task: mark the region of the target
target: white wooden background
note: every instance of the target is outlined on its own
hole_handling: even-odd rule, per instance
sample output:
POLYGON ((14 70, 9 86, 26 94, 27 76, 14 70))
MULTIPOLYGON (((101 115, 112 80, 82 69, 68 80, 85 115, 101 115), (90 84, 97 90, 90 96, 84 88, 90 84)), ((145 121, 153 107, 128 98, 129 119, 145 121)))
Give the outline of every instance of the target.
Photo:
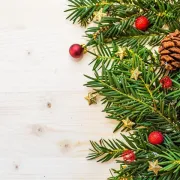
POLYGON ((92 74, 91 69, 88 65, 92 58, 87 56, 79 63, 75 62, 69 57, 68 50, 69 46, 74 43, 84 43, 85 41, 82 37, 84 29, 72 24, 64 18, 68 15, 63 12, 67 7, 67 0, 0 0, 0 180, 106 180, 110 175, 109 168, 119 166, 113 163, 99 164, 94 161, 87 161, 85 157, 87 156, 89 147, 89 139, 94 140, 98 140, 101 138, 111 138, 120 135, 111 133, 116 123, 105 118, 105 114, 102 113, 102 107, 100 104, 89 107, 87 103, 84 99, 89 90, 82 85, 87 81, 82 74, 92 74))

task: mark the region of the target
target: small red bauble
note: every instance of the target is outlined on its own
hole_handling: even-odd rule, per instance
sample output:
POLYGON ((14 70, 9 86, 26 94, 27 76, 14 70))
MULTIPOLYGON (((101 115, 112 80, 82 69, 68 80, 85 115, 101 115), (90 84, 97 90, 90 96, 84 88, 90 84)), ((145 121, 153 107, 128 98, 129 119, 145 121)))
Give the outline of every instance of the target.
POLYGON ((123 160, 126 161, 131 162, 135 161, 136 157, 134 152, 131 150, 125 150, 122 154, 123 160))
POLYGON ((142 16, 138 17, 135 21, 135 27, 139 30, 143 31, 147 30, 148 26, 149 28, 149 24, 150 24, 148 19, 146 18, 148 17, 142 16))
POLYGON ((70 55, 74 58, 80 58, 82 56, 84 49, 81 45, 77 44, 73 44, 69 49, 69 51, 70 55))
POLYGON ((170 88, 171 86, 172 88, 172 81, 169 76, 167 76, 163 77, 160 81, 160 83, 161 83, 163 88, 166 89, 170 88))
POLYGON ((162 144, 164 140, 164 138, 161 132, 157 131, 153 131, 155 132, 151 132, 149 135, 148 139, 149 143, 153 144, 154 145, 162 144))

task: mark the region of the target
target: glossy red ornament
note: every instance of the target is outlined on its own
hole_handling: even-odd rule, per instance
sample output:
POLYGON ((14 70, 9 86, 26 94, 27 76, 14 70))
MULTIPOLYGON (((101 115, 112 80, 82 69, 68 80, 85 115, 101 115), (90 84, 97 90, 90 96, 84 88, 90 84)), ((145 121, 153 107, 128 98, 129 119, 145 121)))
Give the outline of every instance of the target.
POLYGON ((151 132, 148 137, 149 144, 150 143, 154 145, 158 145, 163 143, 164 139, 164 137, 162 133, 158 131, 153 131, 155 132, 151 132))
POLYGON ((80 58, 83 54, 84 49, 81 45, 77 44, 73 44, 69 49, 69 51, 70 55, 74 58, 80 58))
POLYGON ((150 23, 147 17, 143 16, 138 17, 135 21, 135 27, 139 30, 143 31, 147 30, 150 24, 150 23))
POLYGON ((167 76, 163 77, 160 81, 160 83, 161 83, 163 88, 166 89, 170 88, 171 86, 172 88, 172 81, 169 76, 167 76))
POLYGON ((126 161, 131 162, 135 161, 136 157, 134 151, 130 150, 125 150, 122 154, 123 160, 126 161))

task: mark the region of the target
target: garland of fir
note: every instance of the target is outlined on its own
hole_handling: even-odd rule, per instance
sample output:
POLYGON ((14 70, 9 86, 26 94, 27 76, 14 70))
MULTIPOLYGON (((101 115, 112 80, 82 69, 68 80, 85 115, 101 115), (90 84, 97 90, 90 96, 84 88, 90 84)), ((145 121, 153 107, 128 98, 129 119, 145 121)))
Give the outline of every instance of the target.
POLYGON ((88 157, 89 160, 97 159, 98 162, 106 162, 113 159, 120 164, 120 169, 116 170, 112 168, 110 180, 180 180, 180 73, 180 0, 79 0, 69 0, 69 9, 65 11, 69 13, 68 19, 83 26, 86 26, 94 21, 94 26, 88 27, 86 31, 87 44, 83 46, 75 44, 70 47, 70 54, 75 58, 79 58, 83 52, 87 51, 95 57, 92 61, 94 74, 94 77, 86 76, 89 80, 86 85, 94 90, 94 93, 89 93, 86 98, 90 105, 96 103, 96 95, 99 94, 103 97, 102 102, 105 106, 104 110, 107 114, 107 118, 117 120, 117 125, 114 131, 121 130, 121 135, 123 140, 116 139, 108 140, 103 139, 98 142, 91 141, 92 148, 88 157), (123 135, 123 131, 130 131, 128 136, 123 135), (159 47, 159 51, 155 47, 159 47))

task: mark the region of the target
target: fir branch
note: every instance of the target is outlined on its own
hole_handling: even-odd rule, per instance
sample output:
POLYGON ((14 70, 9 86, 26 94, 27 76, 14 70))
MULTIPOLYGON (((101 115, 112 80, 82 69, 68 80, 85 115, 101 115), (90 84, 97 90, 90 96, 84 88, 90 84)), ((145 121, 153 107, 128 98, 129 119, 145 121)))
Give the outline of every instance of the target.
POLYGON ((67 18, 68 19, 74 23, 78 22, 80 24, 83 26, 85 26, 90 23, 93 19, 94 15, 94 13, 102 8, 108 9, 107 8, 111 6, 112 6, 114 2, 118 2, 114 0, 109 0, 105 2, 106 1, 96 0, 70 0, 68 1, 72 3, 68 6, 71 8, 65 11, 66 12, 71 12, 67 18))
MULTIPOLYGON (((120 48, 116 45, 118 44, 112 43, 112 45, 111 46, 106 45, 106 44, 102 46, 100 45, 96 47, 96 52, 93 52, 89 51, 89 53, 93 55, 94 57, 95 55, 95 57, 90 64, 93 64, 93 70, 94 70, 102 68, 102 64, 107 67, 112 63, 115 61, 115 62, 119 62, 120 61, 120 57, 117 54, 119 49, 117 48, 120 48)), ((125 55, 126 54, 126 50, 124 50, 125 55)))
POLYGON ((89 39, 89 43, 86 45, 94 45, 106 43, 112 41, 116 41, 120 45, 134 47, 142 45, 146 45, 155 46, 159 44, 162 39, 170 32, 177 30, 175 29, 180 29, 180 18, 179 20, 180 12, 180 8, 178 3, 173 1, 174 2, 162 1, 157 1, 151 0, 153 1, 132 1, 131 3, 135 4, 135 6, 129 3, 123 4, 118 5, 120 6, 112 6, 109 10, 110 16, 102 18, 101 22, 98 23, 98 28, 94 27, 90 28, 86 31, 87 36, 89 39), (151 27, 146 32, 140 31, 134 28, 135 19, 142 15, 147 16, 151 23, 151 27), (94 34, 98 33, 100 28, 105 27, 110 27, 106 29, 108 30, 103 31, 94 37, 94 34), (167 29, 169 30, 165 30, 165 24, 167 29))
POLYGON ((124 140, 120 140, 116 139, 112 140, 101 140, 100 143, 91 142, 93 149, 91 149, 91 152, 88 157, 89 160, 98 159, 98 162, 105 162, 113 158, 117 159, 117 163, 121 164, 121 170, 113 170, 116 176, 108 179, 116 179, 124 177, 131 177, 134 179, 143 179, 143 177, 147 179, 151 177, 151 178, 160 179, 167 178, 168 176, 175 177, 179 177, 180 173, 179 171, 180 165, 180 159, 179 146, 177 146, 171 142, 169 136, 166 135, 164 144, 159 146, 155 146, 148 143, 146 136, 149 132, 145 130, 140 130, 132 134, 127 137, 125 135, 121 134, 124 140), (159 164, 163 167, 160 171, 158 177, 152 172, 146 172, 150 164, 147 162, 158 159, 160 163, 159 164), (125 161, 120 160, 125 149, 133 150, 136 155, 136 161, 129 163, 125 161), (123 168, 124 164, 127 167, 123 168), (142 138, 136 138, 140 136, 142 138), (126 141, 126 143, 123 142, 126 141))
POLYGON ((87 51, 94 56, 94 58, 90 64, 93 64, 93 70, 101 69, 102 68, 102 64, 107 68, 114 64, 117 64, 122 62, 124 57, 125 58, 128 59, 128 58, 132 58, 132 56, 139 58, 142 61, 149 63, 148 61, 150 60, 153 64, 153 66, 154 68, 159 66, 159 61, 158 56, 153 54, 151 51, 146 48, 142 47, 139 47, 137 50, 137 46, 135 49, 122 48, 124 47, 119 46, 115 43, 112 43, 112 44, 105 45, 107 44, 102 45, 98 45, 96 48, 96 50, 93 49, 93 51, 87 51))
POLYGON ((104 111, 108 114, 108 118, 115 119, 119 122, 115 130, 116 132, 120 127, 123 130, 129 130, 124 125, 122 120, 128 118, 135 123, 133 134, 126 136, 122 134, 123 140, 116 139, 114 140, 100 140, 99 143, 91 141, 92 149, 87 159, 96 159, 100 162, 105 162, 115 158, 122 168, 118 170, 112 170, 112 176, 109 180, 133 179, 146 180, 169 180, 173 179, 180 180, 180 153, 179 149, 180 145, 180 81, 179 69, 175 72, 170 72, 169 75, 173 82, 172 88, 166 90, 162 88, 159 80, 168 73, 161 69, 159 63, 159 57, 155 52, 155 55, 149 50, 141 46, 149 45, 151 48, 159 44, 164 37, 171 32, 180 29, 180 0, 90 0, 69 0, 70 4, 70 9, 65 12, 70 12, 69 18, 73 23, 77 22, 84 26, 93 21, 95 13, 99 11, 103 13, 103 18, 97 18, 98 22, 95 22, 95 26, 87 29, 86 34, 89 40, 86 46, 92 46, 96 47, 96 51, 88 51, 95 56, 92 62, 94 64, 93 69, 96 77, 85 76, 91 80, 85 85, 92 88, 103 97, 102 104, 106 104, 104 111), (147 134, 155 130, 161 131, 164 135, 164 144, 155 146, 147 142, 147 134), (141 15, 146 16, 150 22, 150 26, 146 32, 137 30, 134 26, 135 19, 141 15), (122 153, 126 148, 134 151, 136 155, 136 162, 128 163, 122 159, 122 153), (157 160, 162 167, 157 176, 151 171, 148 171, 149 161, 154 161, 157 160), (136 80, 131 78, 132 70, 138 68, 141 74, 136 80), (119 48, 125 48, 122 55, 119 48), (121 165, 127 165, 126 169, 121 165), (104 13, 106 13, 107 17, 104 17, 104 13), (142 127, 146 129, 138 129, 142 127))
POLYGON ((131 50, 130 49, 128 55, 120 64, 120 61, 114 62, 106 68, 102 63, 102 74, 100 75, 95 70, 95 78, 87 77, 91 79, 86 85, 95 89, 100 95, 104 96, 103 103, 108 103, 104 110, 108 115, 109 118, 118 120, 119 122, 118 126, 116 127, 115 131, 123 126, 122 120, 128 117, 133 120, 137 123, 136 127, 141 125, 146 126, 153 126, 157 127, 163 131, 180 130, 180 124, 176 122, 178 122, 178 118, 176 108, 172 105, 171 101, 166 101, 166 96, 163 92, 159 93, 161 90, 161 86, 159 82, 161 75, 161 71, 156 71, 152 65, 154 65, 154 59, 150 59, 151 55, 148 50, 143 53, 144 55, 146 52, 146 61, 131 50), (131 70, 136 68, 138 67, 142 74, 138 81, 130 79, 131 74, 131 70), (152 60, 152 64, 148 60, 152 60))
MULTIPOLYGON (((89 43, 88 41, 87 46, 91 46, 104 45, 104 44, 114 42, 120 46, 124 46, 133 48, 138 47, 149 44, 150 46, 154 46, 158 45, 163 38, 167 35, 169 31, 164 32, 166 31, 159 32, 155 31, 151 31, 151 29, 149 29, 149 32, 144 32, 136 30, 133 26, 132 26, 128 28, 130 29, 121 31, 115 27, 111 26, 112 29, 110 29, 106 32, 102 32, 97 36, 99 37, 94 38, 94 33, 95 33, 100 30, 99 29, 95 27, 89 28, 86 32, 87 37, 89 38, 89 43), (115 33, 116 35, 116 36, 114 35, 115 33)), ((109 26, 108 24, 107 27, 109 26)))

